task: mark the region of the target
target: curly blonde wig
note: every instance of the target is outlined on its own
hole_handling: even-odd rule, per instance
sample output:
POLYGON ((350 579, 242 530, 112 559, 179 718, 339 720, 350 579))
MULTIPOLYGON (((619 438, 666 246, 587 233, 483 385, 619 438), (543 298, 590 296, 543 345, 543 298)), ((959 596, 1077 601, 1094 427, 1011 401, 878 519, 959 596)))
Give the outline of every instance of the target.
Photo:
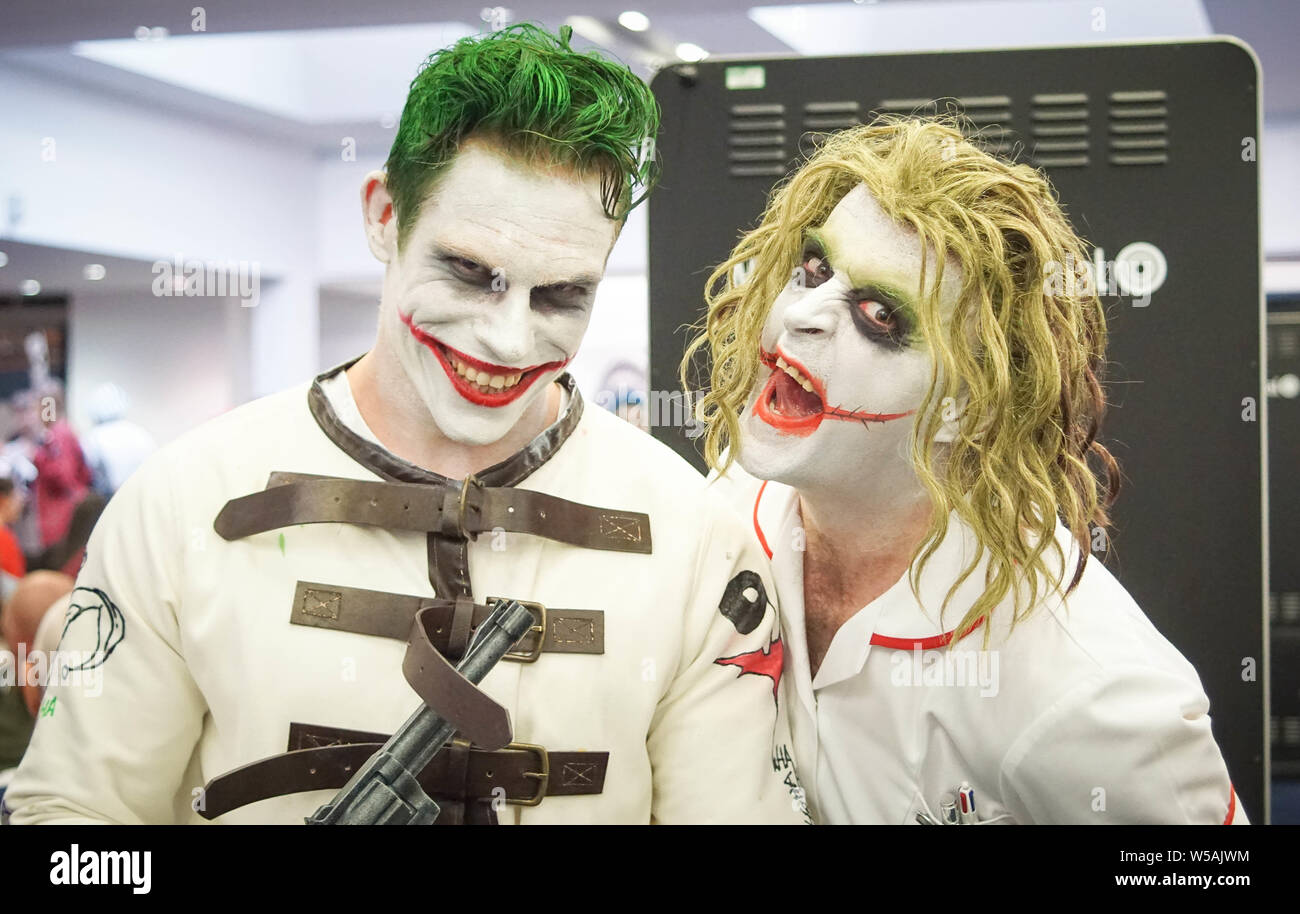
POLYGON ((774 190, 758 226, 741 237, 728 259, 712 271, 706 291, 707 313, 681 364, 686 390, 696 354, 711 355, 710 385, 699 403, 707 461, 723 471, 741 448, 738 419, 760 374, 760 335, 773 303, 801 261, 805 230, 822 225, 841 198, 863 183, 886 213, 915 234, 924 253, 918 288, 932 290, 917 303, 920 337, 931 356, 931 383, 913 430, 912 453, 916 471, 934 506, 930 526, 912 559, 911 582, 915 591, 921 570, 946 534, 951 511, 972 528, 982 548, 951 588, 939 615, 988 550, 985 590, 955 627, 963 635, 1011 594, 1013 627, 1057 584, 1047 565, 1048 549, 1066 563, 1054 536, 1058 516, 1079 545, 1079 557, 1066 593, 1077 585, 1089 556, 1093 526, 1105 530, 1119 483, 1118 466, 1096 437, 1107 404, 1098 378, 1106 346, 1106 316, 1088 275, 1086 246, 1069 224, 1046 177, 1029 166, 1009 164, 976 148, 949 118, 888 118, 830 135, 797 171, 774 190), (961 265, 960 301, 948 322, 940 318, 939 287, 948 256, 961 265), (966 399, 955 441, 937 445, 944 398, 966 399), (1106 479, 1103 487, 1088 460, 1093 457, 1106 479))

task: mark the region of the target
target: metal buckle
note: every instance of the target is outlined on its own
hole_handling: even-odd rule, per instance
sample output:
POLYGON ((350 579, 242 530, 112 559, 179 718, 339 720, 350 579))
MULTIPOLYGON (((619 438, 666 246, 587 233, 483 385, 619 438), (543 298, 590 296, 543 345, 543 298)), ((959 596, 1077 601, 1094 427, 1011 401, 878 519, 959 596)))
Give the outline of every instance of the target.
MULTIPOLYGON (((457 529, 461 537, 467 539, 476 539, 478 532, 470 533, 466 527, 466 514, 468 506, 468 497, 472 488, 480 491, 484 488, 483 483, 471 473, 465 477, 460 490, 457 513, 457 529)), ((479 504, 475 509, 481 512, 482 508, 479 504)))
POLYGON ((512 750, 530 752, 537 758, 540 771, 534 772, 524 772, 524 777, 533 778, 538 780, 537 790, 534 796, 524 799, 505 799, 506 804, 532 807, 540 805, 545 797, 549 785, 550 769, 548 753, 543 746, 532 744, 512 742, 505 747, 506 750, 512 750))
MULTIPOLYGON (((503 655, 503 659, 524 663, 533 663, 539 658, 544 644, 547 621, 547 608, 539 602, 515 600, 532 613, 538 623, 530 627, 529 632, 537 633, 536 644, 529 650, 512 650, 503 655)), ((487 604, 494 607, 497 603, 508 598, 492 597, 487 597, 487 604)))

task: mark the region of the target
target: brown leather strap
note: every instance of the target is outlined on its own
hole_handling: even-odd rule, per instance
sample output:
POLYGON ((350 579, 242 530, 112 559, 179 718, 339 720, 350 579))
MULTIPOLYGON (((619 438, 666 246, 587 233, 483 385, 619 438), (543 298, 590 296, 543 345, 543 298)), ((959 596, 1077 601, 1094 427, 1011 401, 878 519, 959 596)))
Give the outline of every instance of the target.
MULTIPOLYGON (((508 711, 458 672, 429 639, 430 626, 438 621, 423 609, 415 618, 402 666, 404 678, 425 704, 476 744, 490 750, 507 745, 513 739, 508 711)), ((468 611, 463 616, 468 621, 468 611)))
MULTIPOLYGON (((450 659, 459 659, 461 652, 452 650, 451 633, 457 602, 329 584, 299 581, 295 590, 289 621, 293 624, 385 637, 405 641, 410 635, 414 618, 423 609, 430 609, 430 640, 438 650, 450 659)), ((541 604, 520 601, 537 615, 544 630, 527 634, 504 659, 518 661, 533 658, 540 652, 591 654, 604 654, 604 611, 545 607, 543 614, 541 604)), ((476 628, 490 613, 496 600, 489 598, 489 605, 471 603, 470 628, 476 628)))
MULTIPOLYGON (((334 411, 322 386, 323 382, 349 369, 357 360, 353 359, 319 375, 308 393, 308 408, 321 430, 336 446, 374 474, 388 481, 457 487, 456 481, 416 466, 392 454, 376 443, 361 436, 342 422, 334 411)), ((577 428, 584 414, 584 401, 572 376, 566 373, 555 382, 567 392, 567 401, 557 421, 518 452, 476 474, 486 486, 515 487, 556 454, 577 428)), ((427 537, 428 578, 435 594, 447 599, 473 595, 469 578, 467 541, 428 532, 427 537)))
MULTIPOLYGON (((474 819, 478 802, 498 799, 512 805, 535 805, 548 796, 596 795, 602 792, 609 759, 609 752, 550 752, 540 747, 513 744, 495 751, 486 751, 454 743, 438 754, 417 778, 423 790, 442 807, 448 818, 439 817, 439 825, 474 819)), ((248 804, 278 796, 313 790, 342 788, 352 776, 384 743, 386 737, 377 734, 375 741, 301 749, 263 759, 235 769, 209 781, 203 791, 200 815, 209 820, 248 804)))
POLYGON ((609 551, 648 554, 652 551, 648 514, 592 507, 542 493, 510 487, 489 489, 472 477, 458 485, 420 484, 353 479, 274 472, 264 490, 227 501, 214 521, 215 531, 228 541, 295 524, 344 523, 375 526, 388 529, 436 533, 445 539, 463 540, 487 531, 526 533, 585 548, 609 551))

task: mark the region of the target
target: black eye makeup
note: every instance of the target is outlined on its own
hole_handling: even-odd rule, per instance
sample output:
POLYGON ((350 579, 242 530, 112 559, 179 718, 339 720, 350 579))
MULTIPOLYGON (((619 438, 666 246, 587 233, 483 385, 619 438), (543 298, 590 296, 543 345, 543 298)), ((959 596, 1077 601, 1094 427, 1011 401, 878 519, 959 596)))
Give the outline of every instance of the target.
POLYGON ((890 293, 873 286, 867 286, 852 290, 848 297, 850 315, 856 328, 869 339, 896 349, 906 348, 913 329, 913 321, 909 309, 890 293))
MULTIPOLYGON (((530 292, 530 303, 535 310, 557 312, 582 312, 590 307, 594 293, 594 282, 584 281, 559 282, 532 288, 530 292)), ((477 290, 500 292, 507 288, 502 270, 491 268, 474 260, 444 249, 435 251, 434 260, 457 280, 477 290)))
POLYGON ((473 260, 453 254, 443 254, 437 258, 456 278, 467 284, 477 287, 490 287, 494 274, 490 268, 473 260))
POLYGON ((593 290, 585 284, 568 282, 532 288, 531 299, 534 308, 562 311, 583 311, 590 305, 593 290))
POLYGON ((799 269, 802 273, 796 272, 794 279, 804 288, 815 288, 821 285, 833 276, 834 272, 824 248, 816 239, 810 237, 805 241, 804 250, 799 269))
MULTIPOLYGON (((852 320, 858 331, 871 340, 891 348, 902 349, 908 346, 915 324, 914 317, 908 305, 895 293, 874 285, 867 285, 852 289, 844 296, 852 320)), ((794 272, 793 281, 802 288, 809 289, 818 287, 833 277, 835 273, 826 244, 816 231, 810 229, 805 235, 800 265, 794 272)))

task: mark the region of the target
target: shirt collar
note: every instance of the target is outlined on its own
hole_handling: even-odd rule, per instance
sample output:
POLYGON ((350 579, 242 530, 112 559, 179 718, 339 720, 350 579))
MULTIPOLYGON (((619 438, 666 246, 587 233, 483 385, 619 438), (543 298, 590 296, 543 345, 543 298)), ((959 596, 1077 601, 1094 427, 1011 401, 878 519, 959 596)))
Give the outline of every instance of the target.
MULTIPOLYGON (((326 436, 351 457, 383 478, 393 481, 424 483, 448 483, 448 478, 410 463, 362 436, 341 420, 321 386, 322 382, 348 369, 362 357, 358 356, 317 375, 308 393, 308 405, 312 415, 326 436)), ((522 449, 504 460, 476 474, 476 478, 487 486, 514 486, 551 458, 577 427, 583 413, 583 401, 572 375, 564 373, 557 380, 567 393, 565 406, 557 420, 522 449)))
MULTIPOLYGON (((983 591, 988 560, 986 549, 975 568, 952 595, 941 621, 938 614, 950 587, 980 549, 973 530, 953 513, 949 519, 949 530, 924 567, 914 595, 908 573, 842 625, 818 671, 814 687, 819 689, 859 673, 872 649, 926 650, 943 648, 956 636, 955 627, 983 591)), ((760 486, 753 509, 754 530, 772 561, 774 576, 781 591, 787 636, 807 660, 804 627, 802 568, 804 543, 796 489, 770 481, 760 486)))

